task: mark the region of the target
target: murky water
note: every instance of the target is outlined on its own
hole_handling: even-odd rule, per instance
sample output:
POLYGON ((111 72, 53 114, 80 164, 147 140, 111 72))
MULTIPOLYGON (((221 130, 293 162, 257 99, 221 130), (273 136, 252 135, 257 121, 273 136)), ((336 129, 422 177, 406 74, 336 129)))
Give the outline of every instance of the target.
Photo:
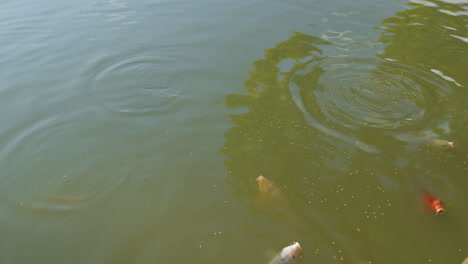
POLYGON ((468 5, 466 1, 296 1, 140 1, 136 2, 83 0, 71 2, 57 1, 37 2, 27 1, 0 3, 1 27, 0 115, 2 144, 0 148, 0 263, 268 263, 267 251, 277 251, 297 240, 305 252, 301 263, 461 263, 468 254, 467 170, 467 119, 468 5), (278 185, 286 202, 259 202, 256 178, 261 174, 278 185), (447 213, 437 216, 423 204, 420 190, 428 190, 442 200, 447 213), (454 141, 455 149, 446 151, 430 145, 439 138, 454 141))

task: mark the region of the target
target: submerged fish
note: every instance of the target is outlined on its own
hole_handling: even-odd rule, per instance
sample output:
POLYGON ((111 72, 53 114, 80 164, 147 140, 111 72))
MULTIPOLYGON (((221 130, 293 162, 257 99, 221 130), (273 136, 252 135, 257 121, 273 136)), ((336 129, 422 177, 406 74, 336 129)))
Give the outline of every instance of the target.
POLYGON ((281 252, 276 255, 269 263, 270 264, 290 264, 297 263, 302 258, 303 250, 298 242, 293 243, 293 244, 282 249, 281 252))
POLYGON ((429 144, 434 148, 443 151, 447 151, 455 148, 454 142, 448 141, 449 140, 436 139, 438 140, 434 140, 429 144))
POLYGON ((39 215, 65 214, 78 212, 84 208, 86 202, 87 196, 83 194, 77 195, 50 195, 42 197, 36 200, 29 203, 25 203, 21 202, 18 208, 27 212, 32 213, 39 215))
POLYGON ((268 193, 276 189, 277 189, 275 185, 271 181, 267 180, 264 176, 260 175, 256 180, 258 184, 259 190, 262 193, 268 193))
POLYGON ((260 203, 265 202, 273 202, 273 203, 281 205, 288 209, 291 207, 289 203, 282 192, 281 191, 275 184, 264 177, 264 176, 260 175, 256 180, 258 184, 258 186, 260 193, 256 198, 255 201, 260 203))
POLYGON ((464 261, 463 260, 462 264, 468 264, 468 257, 466 257, 464 261))
POLYGON ((445 211, 441 201, 437 198, 426 191, 423 191, 422 194, 424 203, 428 206, 430 210, 436 213, 436 215, 440 215, 444 213, 445 211))
POLYGON ((259 192, 256 196, 252 201, 251 208, 257 212, 261 212, 267 214, 280 221, 285 222, 292 226, 298 227, 301 225, 306 225, 299 213, 298 209, 294 204, 289 201, 280 188, 270 181, 263 176, 259 176, 256 180, 258 184, 259 192))
POLYGON ((447 123, 441 127, 437 127, 440 129, 441 128, 444 132, 443 136, 438 134, 433 130, 427 130, 416 133, 400 133, 395 135, 395 138, 402 141, 410 143, 414 143, 423 144, 433 150, 442 151, 447 151, 451 150, 455 148, 454 142, 441 138, 445 135, 449 134, 451 132, 447 123))

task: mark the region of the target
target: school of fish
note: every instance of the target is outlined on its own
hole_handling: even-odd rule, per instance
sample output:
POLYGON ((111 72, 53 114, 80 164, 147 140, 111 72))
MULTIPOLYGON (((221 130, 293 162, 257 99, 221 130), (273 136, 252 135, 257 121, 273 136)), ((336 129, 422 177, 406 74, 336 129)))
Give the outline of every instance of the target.
MULTIPOLYGON (((273 202, 281 205, 285 207, 289 207, 289 203, 279 188, 274 183, 267 179, 262 174, 256 178, 257 185, 258 183, 259 194, 255 199, 255 201, 260 203, 268 201, 269 202, 273 202)), ((303 250, 298 242, 294 242, 294 243, 283 248, 268 264, 291 264, 298 263, 302 258, 303 250)), ((423 201, 429 210, 433 211, 436 215, 440 215, 446 212, 441 200, 426 190, 422 190, 421 193, 423 201)), ((429 144, 436 149, 443 151, 448 151, 454 149, 455 143, 447 140, 438 139, 433 141, 429 144)), ((468 264, 468 257, 461 263, 464 264, 468 264)))

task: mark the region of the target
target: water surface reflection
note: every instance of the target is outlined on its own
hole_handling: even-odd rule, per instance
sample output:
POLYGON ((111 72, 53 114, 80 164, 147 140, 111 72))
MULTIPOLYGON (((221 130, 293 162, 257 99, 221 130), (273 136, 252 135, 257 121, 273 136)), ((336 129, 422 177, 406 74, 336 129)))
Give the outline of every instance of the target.
MULTIPOLYGON (((387 44, 379 54, 355 53, 356 49, 342 49, 343 43, 333 43, 333 38, 321 38, 293 31, 290 38, 265 51, 265 57, 255 62, 246 82, 244 94, 231 94, 226 97, 226 107, 244 109, 242 113, 229 115, 234 126, 225 133, 226 143, 221 151, 227 158, 225 164, 232 175, 228 180, 234 194, 244 200, 252 200, 258 192, 253 181, 258 175, 264 175, 278 184, 297 208, 293 219, 284 220, 274 212, 253 210, 260 220, 256 223, 259 235, 276 239, 296 237, 313 246, 316 254, 309 259, 326 261, 331 256, 335 259, 351 259, 353 263, 368 261, 383 263, 416 262, 431 259, 443 262, 450 258, 456 263, 461 255, 453 250, 443 256, 432 254, 424 247, 408 248, 422 240, 430 240, 434 234, 427 230, 445 230, 441 240, 450 241, 445 248, 463 248, 463 222, 468 216, 461 211, 464 191, 456 186, 467 169, 463 148, 452 152, 442 152, 430 147, 432 141, 447 138, 465 144, 467 139, 462 130, 466 128, 466 109, 464 104, 466 76, 461 75, 461 61, 467 57, 460 50, 460 39, 448 34, 434 42, 421 39, 432 36, 423 30, 436 30, 433 24, 450 26, 449 31, 457 30, 457 19, 434 13, 441 11, 434 7, 414 3, 417 7, 398 13, 396 17, 383 20, 382 37, 377 42, 387 44), (421 188, 431 188, 453 205, 453 215, 448 219, 429 219, 420 203, 418 193, 421 188), (281 226, 288 231, 279 235, 271 232, 273 226, 281 226), (429 17, 440 19, 428 24, 415 22, 429 17), (408 237, 403 242, 397 234, 404 234, 408 237), (270 215, 269 224, 263 221, 270 215), (429 56, 436 51, 440 56, 429 56)), ((432 240, 428 245, 436 252, 437 242, 432 240)), ((457 9, 445 3, 436 3, 447 8, 457 9)), ((344 33, 336 38, 343 38, 344 33)))

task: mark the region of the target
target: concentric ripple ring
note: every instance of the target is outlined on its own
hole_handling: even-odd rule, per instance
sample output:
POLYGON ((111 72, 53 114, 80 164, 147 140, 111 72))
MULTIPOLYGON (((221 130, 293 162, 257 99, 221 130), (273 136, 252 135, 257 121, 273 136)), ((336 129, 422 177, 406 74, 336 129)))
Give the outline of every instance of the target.
POLYGON ((146 114, 155 112, 166 108, 173 104, 177 99, 179 94, 177 88, 172 85, 170 68, 173 63, 170 59, 142 56, 138 57, 133 57, 107 64, 95 74, 91 81, 91 87, 93 91, 93 96, 98 103, 114 111, 125 114, 146 114))
POLYGON ((365 126, 383 129, 394 129, 405 126, 410 126, 431 117, 437 110, 434 103, 447 95, 450 91, 450 86, 443 80, 431 73, 390 61, 373 58, 333 57, 321 60, 311 61, 304 66, 292 73, 289 82, 289 88, 296 106, 302 111, 308 123, 318 129, 327 134, 352 142, 368 151, 374 152, 371 147, 360 141, 350 138, 348 130, 353 130, 365 126), (333 129, 323 124, 323 119, 332 124, 333 129))

